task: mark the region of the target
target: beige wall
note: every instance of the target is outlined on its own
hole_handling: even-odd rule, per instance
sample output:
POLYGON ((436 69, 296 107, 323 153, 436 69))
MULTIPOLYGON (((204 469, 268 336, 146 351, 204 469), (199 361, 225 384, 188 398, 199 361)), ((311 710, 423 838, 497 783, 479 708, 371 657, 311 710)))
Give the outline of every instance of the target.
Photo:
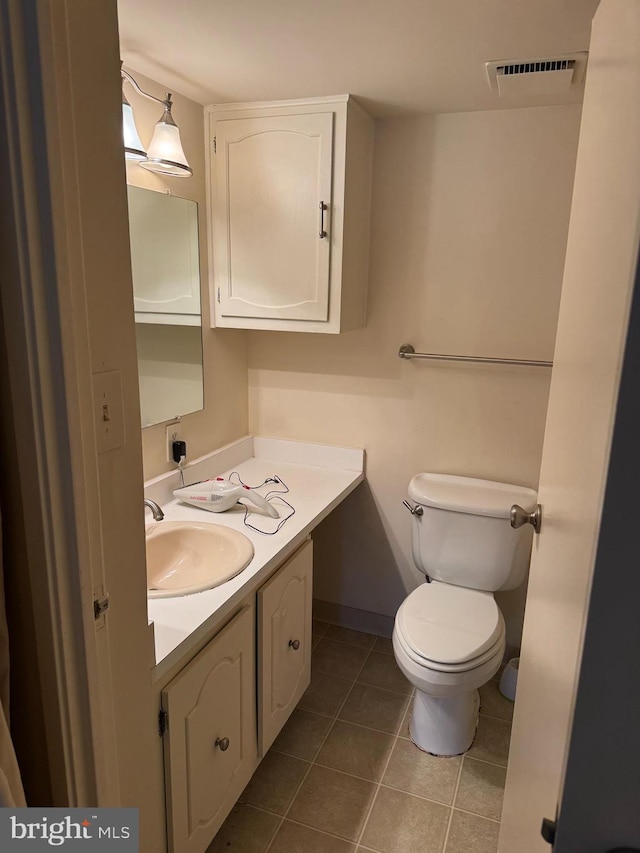
MULTIPOLYGON (((183 417, 181 432, 187 443, 188 457, 193 459, 247 433, 247 361, 245 333, 241 331, 210 329, 208 290, 207 224, 203 106, 174 92, 173 114, 179 127, 185 153, 194 173, 192 178, 171 178, 148 172, 131 161, 127 161, 127 183, 159 191, 169 188, 174 195, 195 200, 198 204, 202 292, 205 410, 183 417)), ((172 468, 166 460, 165 424, 143 429, 144 478, 148 479, 172 468)), ((138 129, 143 143, 148 145, 156 121, 160 118, 162 106, 140 96, 126 83, 126 95, 133 108, 138 129)), ((165 87, 130 68, 126 68, 144 90, 157 97, 164 97, 165 87)))
MULTIPOLYGON (((367 482, 317 531, 316 598, 392 616, 403 598, 421 579, 410 558, 410 516, 401 504, 411 475, 426 470, 476 476, 537 486, 550 376, 546 369, 402 362, 395 356, 401 343, 412 342, 417 350, 550 360, 553 353, 580 115, 578 106, 442 115, 378 122, 376 131, 368 328, 337 337, 265 332, 249 333, 250 431, 262 434, 367 448, 367 482)), ((500 596, 509 624, 509 643, 519 641, 523 604, 523 591, 500 596)))

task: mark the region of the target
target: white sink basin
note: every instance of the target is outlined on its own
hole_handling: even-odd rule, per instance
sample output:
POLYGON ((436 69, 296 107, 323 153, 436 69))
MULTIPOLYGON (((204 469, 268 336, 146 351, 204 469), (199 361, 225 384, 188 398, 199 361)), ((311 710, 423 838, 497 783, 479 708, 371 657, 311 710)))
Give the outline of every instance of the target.
POLYGON ((149 598, 174 597, 203 591, 220 585, 245 569, 254 555, 254 549, 250 540, 240 532, 212 523, 158 521, 146 525, 147 593, 149 598))

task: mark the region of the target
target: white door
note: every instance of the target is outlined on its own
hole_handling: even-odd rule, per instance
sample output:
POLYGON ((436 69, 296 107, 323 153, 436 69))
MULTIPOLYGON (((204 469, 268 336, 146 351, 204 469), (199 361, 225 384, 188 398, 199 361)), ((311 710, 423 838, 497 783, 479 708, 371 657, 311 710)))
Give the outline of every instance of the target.
POLYGON ((333 112, 220 120, 216 125, 214 236, 215 290, 221 316, 327 321, 329 308, 329 272, 332 201, 331 192, 333 112))
MULTIPOLYGON (((576 689, 585 633, 600 628, 601 646, 583 659, 586 679, 593 675, 593 660, 609 660, 598 672, 614 718, 625 719, 624 709, 638 717, 638 676, 640 653, 637 580, 634 600, 616 578, 619 562, 609 564, 601 551, 594 575, 598 545, 605 549, 601 520, 638 250, 640 215, 640 4, 635 0, 603 0, 594 18, 558 329, 539 489, 543 515, 542 530, 534 544, 499 849, 500 853, 549 853, 539 831, 543 817, 552 818, 561 804, 556 853, 600 853, 624 845, 640 847, 637 800, 640 793, 639 757, 631 747, 638 742, 637 730, 616 732, 628 742, 627 768, 636 780, 633 802, 619 802, 614 811, 605 795, 612 779, 624 772, 609 738, 616 730, 604 720, 599 735, 585 747, 583 721, 591 700, 581 687, 576 706, 576 689), (594 597, 587 625, 590 592, 602 584, 603 572, 609 595, 594 597), (620 643, 628 624, 635 626, 635 645, 620 643), (629 683, 620 678, 616 686, 610 676, 620 660, 629 683), (574 819, 563 824, 563 802, 572 805, 574 819), (565 762, 573 719, 571 762, 565 762), (584 835, 583 829, 599 824, 603 831, 584 835), (583 802, 583 815, 576 820, 576 803, 583 802)), ((631 455, 627 489, 637 494, 637 476, 634 481, 631 455)), ((621 574, 639 573, 637 565, 625 567, 621 574)))

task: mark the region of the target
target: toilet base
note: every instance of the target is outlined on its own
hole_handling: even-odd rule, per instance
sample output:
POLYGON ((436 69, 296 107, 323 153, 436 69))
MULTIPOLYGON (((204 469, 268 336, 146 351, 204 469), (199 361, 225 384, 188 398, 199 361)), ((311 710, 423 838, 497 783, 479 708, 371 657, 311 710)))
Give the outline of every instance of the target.
POLYGON ((466 752, 472 746, 477 727, 480 702, 478 690, 473 690, 451 697, 433 697, 416 689, 412 715, 409 727, 410 736, 415 745, 424 751, 437 756, 455 756, 466 752))

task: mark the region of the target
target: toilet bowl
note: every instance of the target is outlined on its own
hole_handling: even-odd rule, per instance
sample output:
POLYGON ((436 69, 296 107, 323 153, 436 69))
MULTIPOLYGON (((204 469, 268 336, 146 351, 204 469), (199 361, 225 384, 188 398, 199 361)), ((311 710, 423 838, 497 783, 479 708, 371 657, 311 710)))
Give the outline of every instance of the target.
POLYGON ((397 614, 393 634, 393 649, 399 668, 417 690, 409 731, 412 740, 421 749, 436 755, 458 755, 467 751, 473 742, 477 725, 479 705, 478 688, 491 679, 499 669, 505 650, 505 629, 503 617, 490 594, 432 582, 421 586, 406 599, 397 614))
POLYGON ((434 755, 451 756, 465 753, 472 745, 477 727, 479 708, 479 688, 496 674, 504 657, 506 641, 505 621, 493 597, 493 590, 516 587, 524 578, 531 545, 531 531, 510 528, 509 511, 512 503, 534 506, 537 497, 533 489, 449 475, 420 474, 412 480, 408 494, 423 511, 413 513, 412 545, 415 563, 427 576, 427 581, 408 595, 396 614, 393 635, 393 651, 399 667, 416 689, 409 729, 411 738, 419 748, 434 755))

